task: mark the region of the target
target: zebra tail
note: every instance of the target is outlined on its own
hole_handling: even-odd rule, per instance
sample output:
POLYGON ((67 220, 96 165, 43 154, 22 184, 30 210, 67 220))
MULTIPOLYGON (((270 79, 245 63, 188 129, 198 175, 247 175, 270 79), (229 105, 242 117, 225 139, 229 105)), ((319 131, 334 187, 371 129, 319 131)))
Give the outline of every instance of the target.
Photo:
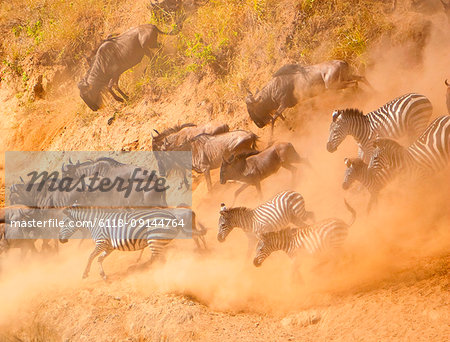
POLYGON ((356 219, 356 211, 350 206, 348 202, 344 199, 344 202, 347 208, 351 213, 352 214, 352 218, 349 224, 348 225, 349 227, 352 226, 356 219))

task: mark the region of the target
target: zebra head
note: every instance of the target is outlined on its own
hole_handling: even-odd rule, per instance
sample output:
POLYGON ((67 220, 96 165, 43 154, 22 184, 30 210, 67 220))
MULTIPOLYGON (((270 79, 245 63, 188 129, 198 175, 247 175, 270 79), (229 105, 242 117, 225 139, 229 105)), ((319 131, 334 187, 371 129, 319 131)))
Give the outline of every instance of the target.
POLYGON ((80 213, 78 209, 77 211, 78 203, 74 202, 71 206, 64 209, 63 212, 65 216, 64 223, 60 229, 59 234, 59 239, 60 243, 67 243, 69 238, 79 229, 75 223, 84 219, 78 215, 82 213, 80 213))
POLYGON ((283 250, 289 254, 292 240, 293 236, 296 231, 295 229, 288 228, 283 230, 269 233, 263 234, 257 245, 255 259, 254 257, 253 263, 255 267, 260 267, 266 258, 272 253, 279 250, 283 250))
POLYGON ((239 226, 239 219, 243 212, 246 208, 239 207, 227 209, 224 203, 221 204, 219 223, 218 226, 218 233, 217 238, 219 242, 224 242, 229 233, 235 228, 239 226))
POLYGON ((358 158, 346 158, 345 157, 344 162, 347 167, 346 171, 345 172, 344 181, 342 185, 343 189, 345 190, 349 189, 352 183, 357 180, 361 181, 363 171, 363 167, 367 169, 367 164, 364 163, 362 159, 358 158))
POLYGON ((394 140, 382 138, 379 138, 375 140, 373 145, 375 149, 372 155, 369 165, 369 170, 374 170, 378 171, 383 170, 387 170, 392 168, 399 164, 403 160, 404 156, 405 149, 399 144, 394 140))
POLYGON ((340 145, 347 135, 351 134, 354 123, 356 117, 364 117, 362 112, 357 109, 346 109, 342 110, 335 110, 332 114, 332 121, 330 125, 329 134, 329 138, 327 144, 327 150, 332 153, 336 151, 339 145, 340 145))

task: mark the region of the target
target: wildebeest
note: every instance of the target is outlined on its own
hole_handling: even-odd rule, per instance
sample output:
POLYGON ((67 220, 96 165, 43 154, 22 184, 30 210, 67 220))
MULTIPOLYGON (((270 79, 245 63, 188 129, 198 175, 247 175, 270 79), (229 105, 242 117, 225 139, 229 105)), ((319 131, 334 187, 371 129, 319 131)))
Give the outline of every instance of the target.
POLYGON ((158 47, 157 38, 158 34, 174 35, 178 33, 178 28, 170 32, 163 32, 153 25, 149 24, 145 24, 130 29, 120 35, 107 38, 101 44, 97 50, 89 69, 84 77, 78 84, 81 97, 91 110, 96 111, 101 107, 102 103, 101 93, 106 86, 114 99, 120 102, 128 99, 127 95, 119 88, 118 83, 119 78, 122 73, 142 61, 143 55, 152 56, 150 49, 158 47), (122 98, 115 94, 113 87, 118 91, 122 98))
MULTIPOLYGON (((87 178, 97 174, 101 178, 109 178, 113 183, 116 179, 120 178, 126 181, 132 179, 134 173, 137 178, 142 179, 144 184, 151 176, 151 172, 138 167, 138 166, 121 163, 111 158, 106 157, 102 157, 92 161, 86 161, 82 163, 79 162, 75 164, 71 163, 62 165, 61 169, 63 177, 70 177, 76 180, 83 177, 87 178)), ((128 206, 132 207, 145 206, 167 206, 166 197, 166 191, 157 191, 153 188, 149 191, 132 191, 128 198, 124 198, 125 192, 118 193, 113 191, 103 193, 92 192, 96 194, 92 199, 101 204, 107 203, 111 206, 128 206), (113 196, 114 194, 120 196, 113 196)), ((150 185, 154 186, 155 180, 152 180, 150 185)))
POLYGON ((346 173, 345 171, 344 181, 342 185, 344 190, 349 189, 353 182, 357 181, 367 188, 370 194, 370 198, 367 209, 369 212, 372 206, 372 205, 376 204, 379 192, 383 187, 380 179, 378 179, 377 174, 369 169, 367 164, 360 158, 345 158, 344 161, 347 168, 346 173))
POLYGON ((275 120, 280 116, 284 121, 283 111, 287 108, 293 107, 298 103, 308 98, 315 96, 328 89, 340 89, 356 85, 360 81, 370 86, 365 77, 351 74, 349 66, 347 62, 340 60, 333 60, 309 66, 302 66, 295 64, 286 65, 280 68, 273 76, 272 80, 261 90, 254 95, 249 91, 246 100, 247 109, 250 116, 254 123, 260 128, 265 126, 270 122, 273 131, 275 120))
POLYGON ((242 154, 240 153, 255 151, 258 138, 254 133, 242 130, 238 130, 215 135, 201 134, 196 137, 179 148, 181 150, 192 150, 192 169, 199 173, 203 173, 206 179, 208 190, 209 192, 211 190, 212 186, 210 174, 210 170, 219 168, 222 162, 223 158, 228 158, 232 155, 242 154))
MULTIPOLYGON (((189 189, 189 183, 186 175, 187 169, 191 170, 191 160, 187 161, 183 159, 183 155, 165 153, 168 151, 178 150, 182 146, 189 142, 198 135, 203 134, 215 135, 228 132, 229 128, 227 124, 215 123, 209 123, 199 126, 188 122, 187 124, 179 125, 169 128, 160 133, 154 129, 157 135, 152 135, 152 150, 155 151, 155 157, 157 160, 160 175, 164 177, 171 171, 181 171, 186 189, 189 189)), ((181 183, 180 188, 183 187, 181 183)))
POLYGON ((152 147, 154 151, 168 151, 175 150, 198 135, 203 134, 215 135, 223 133, 229 132, 229 127, 227 124, 217 123, 207 123, 207 124, 198 126, 191 123, 180 125, 167 129, 161 133, 154 130, 157 134, 156 136, 152 136, 152 147))
MULTIPOLYGON (((450 114, 450 82, 449 84, 447 79, 446 78, 445 83, 447 87, 446 96, 446 102, 447 106, 448 114, 450 114)), ((450 5, 449 6, 450 8, 450 5)))
MULTIPOLYGON (((24 258, 29 250, 30 251, 35 254, 37 250, 35 246, 36 236, 39 235, 38 229, 25 229, 16 223, 27 219, 29 213, 34 213, 34 209, 28 207, 23 205, 15 205, 3 208, 0 214, 0 254, 14 248, 19 248, 21 251, 21 257, 24 258), (15 220, 14 224, 10 223, 15 220)), ((43 251, 48 247, 45 240, 42 246, 43 251)))
POLYGON ((224 159, 221 166, 220 173, 220 183, 225 184, 229 179, 245 183, 235 192, 233 204, 239 194, 249 186, 253 184, 256 188, 261 198, 262 194, 260 182, 264 179, 277 172, 282 167, 292 172, 292 184, 294 181, 297 168, 291 165, 302 162, 307 163, 306 159, 300 157, 291 143, 282 142, 278 142, 260 152, 256 151, 247 152, 236 156, 232 156, 229 160, 224 159))

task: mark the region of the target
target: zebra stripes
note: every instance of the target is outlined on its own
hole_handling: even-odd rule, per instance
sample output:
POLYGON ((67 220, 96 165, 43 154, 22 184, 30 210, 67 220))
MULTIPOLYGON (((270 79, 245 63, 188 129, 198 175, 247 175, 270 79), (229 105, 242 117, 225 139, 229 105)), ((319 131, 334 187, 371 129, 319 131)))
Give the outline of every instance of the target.
POLYGON ((443 169, 448 165, 450 157, 450 116, 442 116, 435 119, 415 142, 406 149, 393 140, 387 139, 377 139, 375 143, 376 148, 370 162, 369 167, 377 173, 377 177, 385 184, 387 182, 399 172, 406 173, 415 177, 427 176, 443 169))
POLYGON ((363 159, 357 158, 345 158, 344 161, 347 167, 345 172, 344 181, 342 185, 343 189, 345 190, 349 189, 352 183, 356 181, 360 182, 363 186, 367 188, 371 196, 368 206, 368 211, 370 211, 371 207, 377 200, 378 194, 385 184, 381 180, 376 172, 372 172, 368 168, 368 164, 364 163, 363 159))
POLYGON ((280 250, 285 251, 291 258, 295 257, 299 250, 303 250, 310 254, 315 254, 340 247, 348 236, 349 227, 354 223, 356 216, 355 210, 345 201, 345 205, 352 215, 351 223, 346 223, 339 219, 327 219, 302 228, 289 229, 263 234, 261 239, 258 244, 255 257, 253 263, 258 268, 271 253, 280 250))
POLYGON ((305 204, 302 195, 293 191, 285 191, 278 194, 271 200, 261 205, 254 209, 244 207, 226 208, 223 203, 220 213, 218 239, 222 243, 231 231, 236 227, 240 227, 247 233, 252 233, 258 236, 264 233, 281 230, 287 227, 291 223, 300 226, 305 225, 305 220, 313 217, 313 213, 305 210, 305 204))
POLYGON ((373 141, 378 137, 386 137, 396 139, 407 136, 410 142, 419 136, 425 129, 432 113, 432 107, 431 103, 425 96, 414 93, 410 93, 399 97, 387 103, 383 106, 365 115, 359 109, 351 109, 337 110, 333 112, 333 121, 330 126, 330 133, 326 149, 330 152, 334 152, 347 135, 353 136, 358 144, 359 148, 359 155, 365 162, 369 162, 373 149, 373 141))
MULTIPOLYGON (((176 220, 176 217, 168 211, 160 209, 144 210, 122 211, 110 209, 84 208, 70 207, 65 210, 65 214, 73 221, 90 223, 87 227, 96 245, 88 260, 87 265, 83 274, 83 279, 88 276, 92 262, 96 256, 100 255, 98 259, 100 270, 100 275, 106 280, 106 276, 102 264, 103 260, 115 249, 123 251, 137 251, 149 246, 152 252, 152 257, 150 262, 159 257, 164 248, 178 233, 177 229, 162 228, 157 225, 152 227, 153 220, 176 220)), ((60 230, 59 238, 61 243, 65 243, 79 228, 73 227, 66 223, 64 227, 60 230)))

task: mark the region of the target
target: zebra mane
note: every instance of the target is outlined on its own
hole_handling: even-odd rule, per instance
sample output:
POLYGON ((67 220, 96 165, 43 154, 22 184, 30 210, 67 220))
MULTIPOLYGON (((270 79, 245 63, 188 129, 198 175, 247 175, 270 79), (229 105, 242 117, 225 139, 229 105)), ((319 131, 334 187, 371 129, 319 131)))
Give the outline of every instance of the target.
POLYGON ((364 115, 362 111, 360 109, 354 108, 345 108, 347 109, 339 110, 338 111, 339 115, 344 115, 354 117, 360 116, 364 115))
POLYGON ((251 211, 253 209, 251 209, 247 207, 231 207, 233 208, 228 208, 223 210, 222 213, 236 213, 241 214, 246 213, 251 211))
POLYGON ((170 135, 178 132, 182 129, 188 127, 196 127, 197 125, 193 123, 184 123, 186 124, 177 125, 166 129, 158 135, 155 139, 161 139, 166 137, 170 135))

